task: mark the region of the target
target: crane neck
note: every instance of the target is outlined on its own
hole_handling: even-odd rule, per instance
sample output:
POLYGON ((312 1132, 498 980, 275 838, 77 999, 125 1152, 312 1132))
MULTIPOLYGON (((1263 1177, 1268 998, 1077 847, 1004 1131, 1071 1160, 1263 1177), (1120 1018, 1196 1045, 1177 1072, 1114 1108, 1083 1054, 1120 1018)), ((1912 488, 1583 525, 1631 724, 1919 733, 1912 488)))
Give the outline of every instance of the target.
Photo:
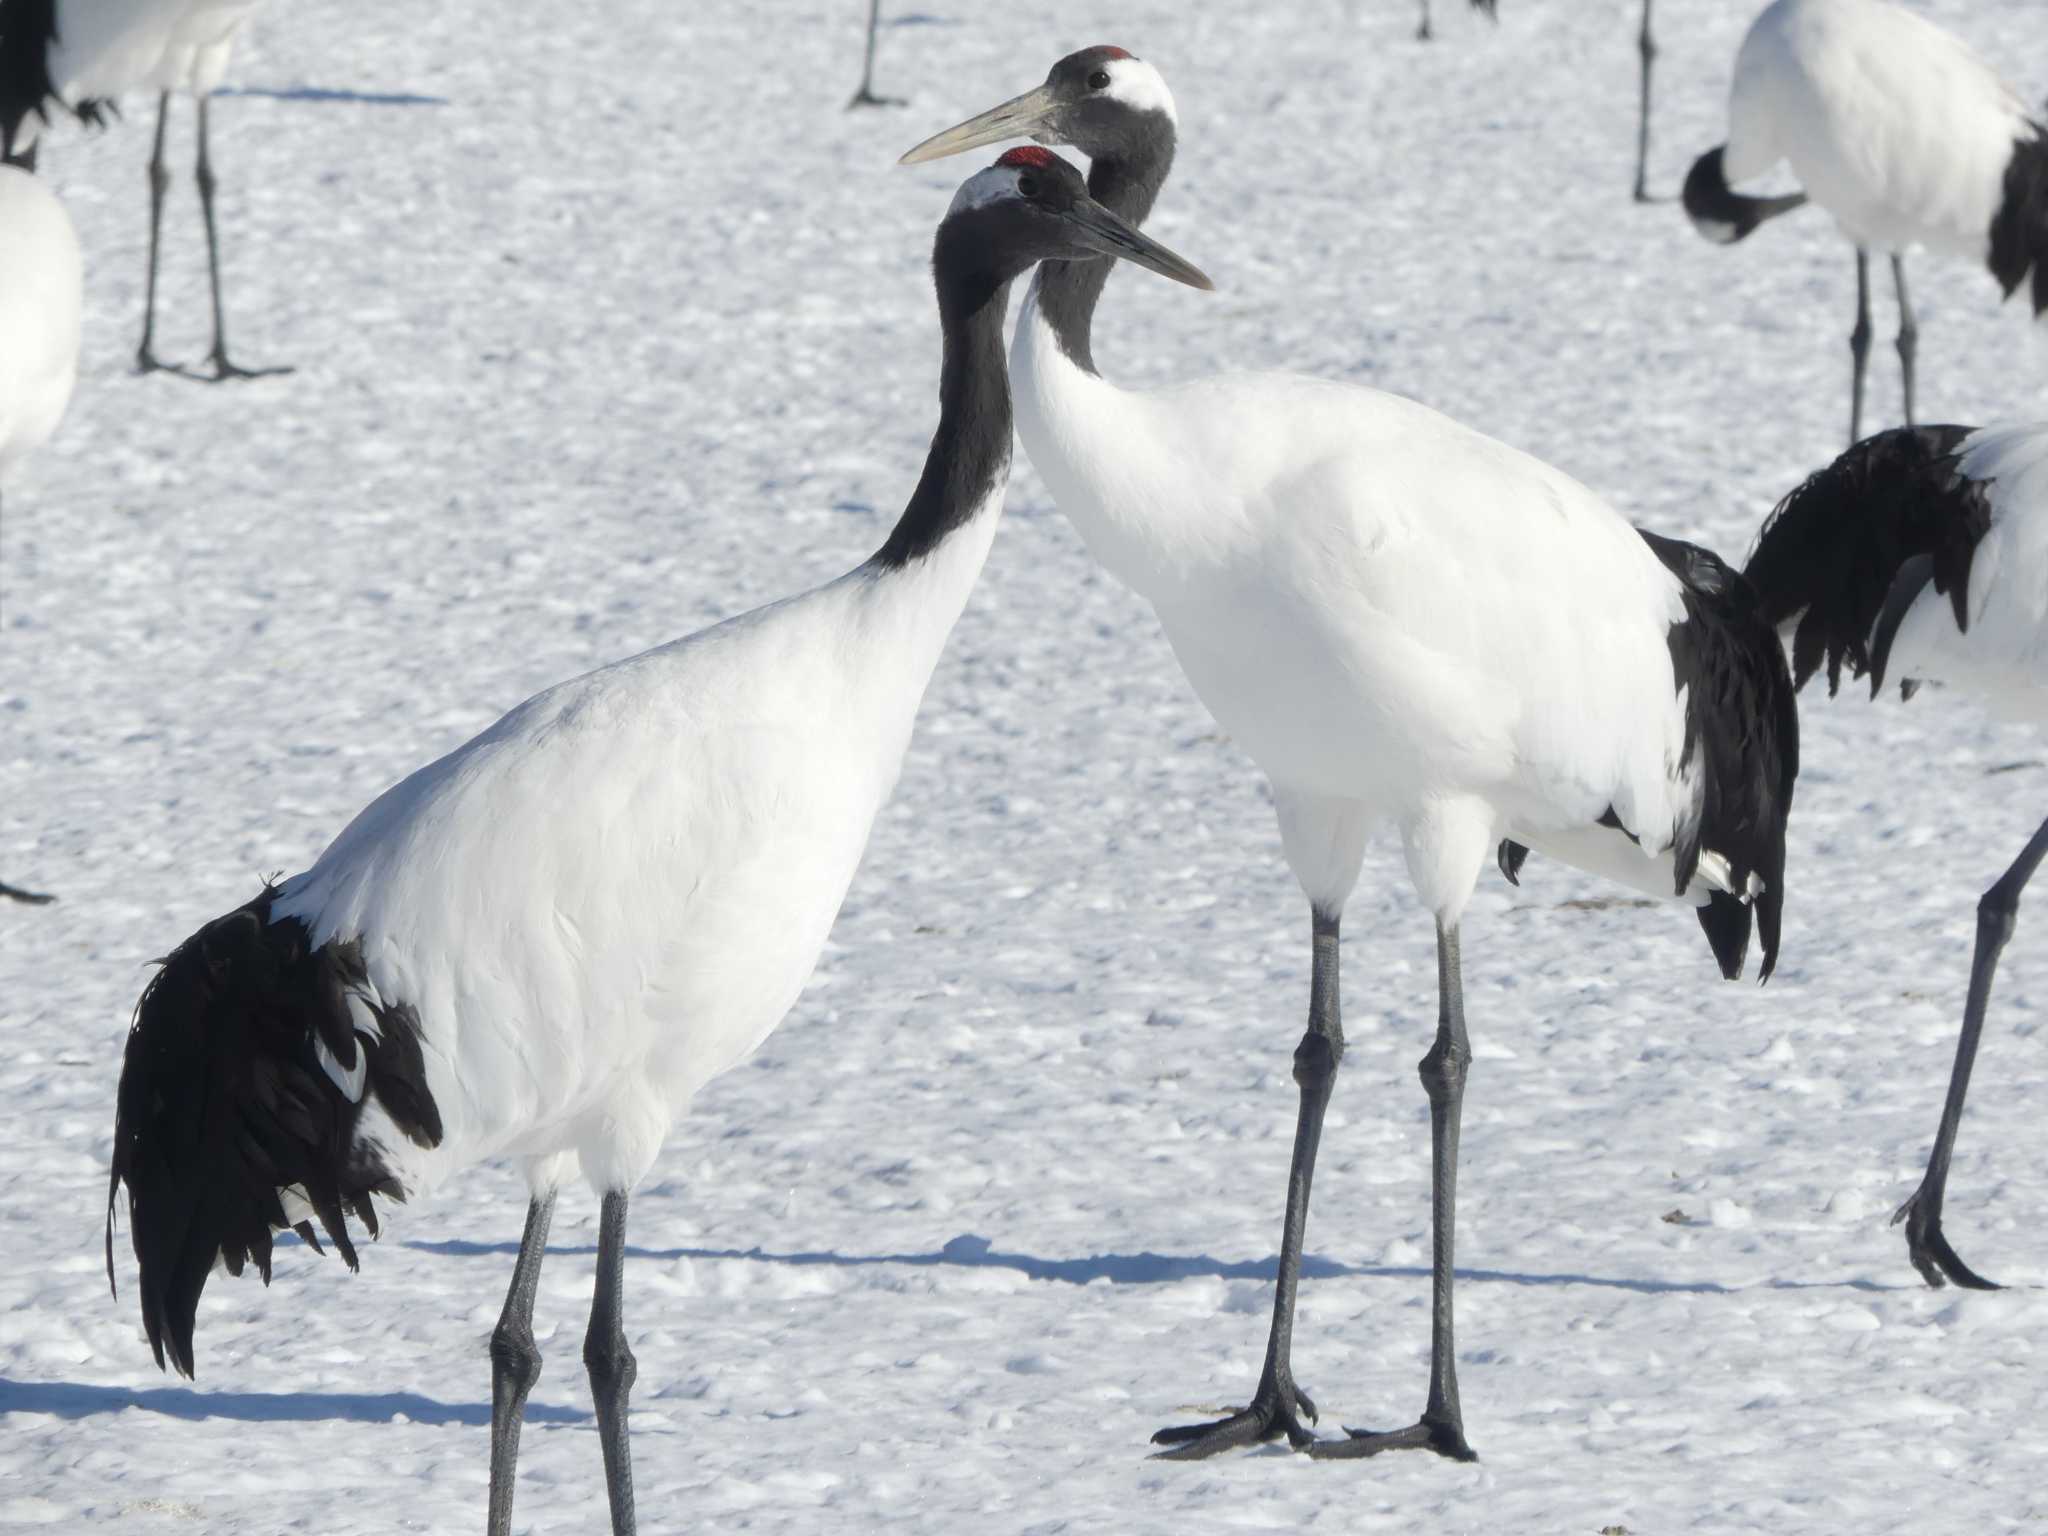
MULTIPOLYGON (((1043 263, 1033 285, 1038 309, 1064 354, 1084 372, 1097 374, 1091 347, 1092 318, 1097 304, 1116 263, 1109 257, 1043 263)), ((1163 122, 1134 147, 1093 158, 1087 182, 1091 198, 1136 227, 1147 219, 1170 172, 1175 152, 1175 140, 1171 124, 1163 122)))
POLYGON ((969 252, 950 251, 943 230, 934 261, 943 338, 939 421, 918 484, 888 538, 869 563, 886 570, 899 569, 933 552, 952 534, 999 508, 1011 458, 1012 408, 1005 360, 1003 330, 1011 278, 969 252))

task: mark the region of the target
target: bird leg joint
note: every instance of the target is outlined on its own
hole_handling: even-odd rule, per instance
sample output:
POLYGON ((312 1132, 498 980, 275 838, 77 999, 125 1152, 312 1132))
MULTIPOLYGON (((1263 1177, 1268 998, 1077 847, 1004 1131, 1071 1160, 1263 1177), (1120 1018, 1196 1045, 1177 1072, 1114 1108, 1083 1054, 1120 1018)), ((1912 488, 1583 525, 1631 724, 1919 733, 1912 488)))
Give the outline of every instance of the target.
POLYGON ((624 1396, 631 1388, 637 1376, 637 1361, 622 1334, 585 1337, 584 1360, 595 1392, 603 1397, 624 1396))
POLYGON ((2009 888, 2002 879, 1985 892, 1978 905, 1978 943, 1980 947, 1989 946, 1992 953, 2001 950, 2015 931, 2019 897, 2018 891, 2009 888))
POLYGON ((501 1322, 491 1336, 489 1351, 495 1371, 503 1374, 520 1394, 527 1392, 541 1374, 542 1358, 530 1329, 501 1322))
POLYGON ((1305 1033, 1294 1054, 1293 1077, 1304 1092, 1327 1092, 1335 1077, 1341 1061, 1342 1043, 1321 1032, 1311 1030, 1305 1033))
POLYGON ((1431 1049, 1418 1063, 1418 1072, 1432 1106, 1453 1102, 1461 1098, 1472 1056, 1469 1046, 1440 1035, 1431 1049))

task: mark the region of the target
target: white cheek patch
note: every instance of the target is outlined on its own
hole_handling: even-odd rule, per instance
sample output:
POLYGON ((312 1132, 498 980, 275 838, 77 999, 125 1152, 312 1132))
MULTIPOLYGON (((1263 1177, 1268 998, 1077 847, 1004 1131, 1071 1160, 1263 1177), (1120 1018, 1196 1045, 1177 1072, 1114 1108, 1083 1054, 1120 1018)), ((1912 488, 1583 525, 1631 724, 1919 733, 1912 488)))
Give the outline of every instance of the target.
POLYGON ((1161 112, 1177 126, 1177 115, 1172 96, 1159 72, 1151 64, 1136 58, 1112 60, 1106 67, 1112 81, 1106 94, 1121 104, 1139 112, 1161 112))
POLYGON ((949 218, 966 211, 979 208, 1007 197, 1015 196, 1019 173, 1016 168, 997 165, 987 168, 967 180, 956 192, 947 214, 949 218))

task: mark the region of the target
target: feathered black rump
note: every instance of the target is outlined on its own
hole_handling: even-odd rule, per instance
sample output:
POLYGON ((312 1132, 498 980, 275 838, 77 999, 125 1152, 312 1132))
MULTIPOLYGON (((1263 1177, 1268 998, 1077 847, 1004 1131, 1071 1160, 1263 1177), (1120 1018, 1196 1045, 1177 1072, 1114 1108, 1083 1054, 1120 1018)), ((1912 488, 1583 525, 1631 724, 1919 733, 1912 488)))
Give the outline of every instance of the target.
MULTIPOLYGON (((113 1205, 125 1181, 145 1327, 157 1362, 191 1376, 196 1305, 217 1257, 236 1276, 250 1262, 269 1280, 273 1232, 288 1225, 279 1191, 300 1190, 348 1265, 357 1265, 343 1213, 354 1213, 375 1237, 374 1193, 404 1197, 377 1141, 357 1135, 363 1109, 373 1095, 403 1134, 421 1146, 437 1145, 443 1132, 439 1112, 427 1088, 417 1017, 409 1007, 376 1004, 355 944, 310 947, 308 930, 297 918, 271 922, 272 889, 201 929, 168 956, 138 1003, 120 1081, 109 1193, 107 1256, 111 1284, 113 1205), (353 1098, 320 1063, 316 1040, 358 1090, 353 1098), (376 1040, 351 1017, 350 993, 375 1022, 376 1040)), ((316 1250, 320 1246, 309 1222, 295 1228, 316 1250)))
POLYGON ((1903 564, 1919 555, 1931 557, 1936 590, 1952 598, 1959 628, 1967 625, 1966 601, 1972 557, 1991 520, 1986 488, 1956 475, 1955 454, 1975 428, 1947 425, 1887 430, 1859 442, 1784 498, 1765 524, 1745 571, 1772 626, 1798 618, 1792 646, 1794 686, 1803 686, 1825 661, 1830 693, 1837 691, 1844 662, 1859 678, 1869 670, 1871 633, 1903 564))
POLYGON ((2048 312, 2048 129, 2035 124, 2027 137, 2017 141, 2005 175, 2001 207, 1991 226, 1989 266, 2008 298, 2018 289, 2032 272, 2030 303, 2036 316, 2048 312))
POLYGON ((1758 979, 1769 980, 1779 947, 1784 892, 1785 836, 1799 765, 1799 735, 1794 686, 1778 639, 1748 581, 1707 549, 1641 530, 1641 536, 1682 584, 1685 619, 1667 633, 1675 681, 1686 699, 1682 761, 1696 764, 1701 796, 1697 821, 1674 848, 1676 894, 1682 894, 1693 879, 1702 850, 1711 850, 1728 862, 1736 896, 1714 891, 1698 917, 1726 978, 1740 976, 1751 932, 1751 904, 1740 899, 1755 875, 1761 887, 1752 902, 1763 955, 1758 979))

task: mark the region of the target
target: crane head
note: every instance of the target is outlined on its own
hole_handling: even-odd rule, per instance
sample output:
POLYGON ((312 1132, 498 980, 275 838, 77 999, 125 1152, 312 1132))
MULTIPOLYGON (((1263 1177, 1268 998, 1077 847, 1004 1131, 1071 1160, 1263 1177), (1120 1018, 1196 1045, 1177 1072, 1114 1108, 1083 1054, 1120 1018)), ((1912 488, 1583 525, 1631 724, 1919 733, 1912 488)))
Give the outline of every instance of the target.
POLYGON ((1177 120, 1173 99, 1157 69, 1119 47, 1097 45, 1059 59, 1042 85, 922 142, 901 157, 900 164, 916 164, 1010 139, 1030 138, 1044 144, 1069 144, 1093 159, 1135 151, 1148 140, 1173 141, 1177 120))
POLYGON ((950 266, 1014 276, 1036 262, 1105 256, 1131 262, 1189 286, 1210 291, 1214 286, 1205 273, 1092 199, 1080 173, 1064 159, 1041 147, 1028 146, 1012 149, 961 185, 941 226, 935 261, 942 270, 950 266))

